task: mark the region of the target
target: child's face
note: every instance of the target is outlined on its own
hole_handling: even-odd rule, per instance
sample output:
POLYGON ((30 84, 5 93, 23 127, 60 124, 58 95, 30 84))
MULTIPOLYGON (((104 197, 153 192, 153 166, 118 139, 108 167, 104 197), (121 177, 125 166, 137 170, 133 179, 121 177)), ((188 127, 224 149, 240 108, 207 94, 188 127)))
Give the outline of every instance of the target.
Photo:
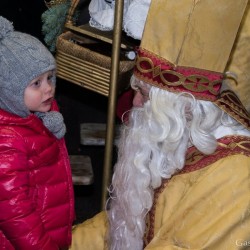
POLYGON ((32 112, 46 112, 50 110, 51 109, 51 105, 54 98, 55 90, 55 86, 53 82, 52 81, 53 71, 49 71, 44 73, 30 82, 26 88, 24 92, 24 102, 27 108, 32 112))

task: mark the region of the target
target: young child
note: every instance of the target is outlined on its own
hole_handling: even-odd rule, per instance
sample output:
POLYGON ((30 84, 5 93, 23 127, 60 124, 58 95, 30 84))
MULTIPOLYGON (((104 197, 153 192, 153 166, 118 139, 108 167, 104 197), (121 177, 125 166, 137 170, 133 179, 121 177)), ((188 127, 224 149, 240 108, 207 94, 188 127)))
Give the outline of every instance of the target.
POLYGON ((71 229, 74 216, 74 202, 73 189, 70 165, 67 151, 63 137, 66 131, 62 115, 58 112, 58 108, 54 99, 55 89, 55 76, 56 64, 53 56, 42 43, 35 38, 27 34, 15 31, 12 24, 6 18, 0 17, 0 249, 37 250, 54 250, 67 248, 71 242, 71 229))

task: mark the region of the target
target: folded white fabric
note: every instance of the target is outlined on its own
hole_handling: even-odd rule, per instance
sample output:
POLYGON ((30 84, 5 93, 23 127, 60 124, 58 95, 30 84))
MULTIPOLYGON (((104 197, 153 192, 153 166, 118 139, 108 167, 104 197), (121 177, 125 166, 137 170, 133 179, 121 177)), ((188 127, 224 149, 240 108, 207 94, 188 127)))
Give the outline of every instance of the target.
POLYGON ((127 11, 125 15, 124 16, 123 24, 123 28, 127 35, 134 38, 135 39, 141 40, 143 31, 147 16, 151 0, 133 0, 129 6, 127 11))
POLYGON ((114 4, 110 4, 103 0, 91 0, 89 7, 90 20, 89 22, 90 26, 94 27, 101 30, 108 31, 106 30, 111 30, 113 29, 114 17, 114 4))
MULTIPOLYGON (((127 33, 127 35, 139 40, 141 39, 145 23, 149 7, 151 0, 124 0, 123 26, 123 30, 127 33)), ((105 31, 112 30, 114 25, 114 18, 115 0, 111 0, 107 1, 103 0, 91 0, 89 6, 90 20, 89 22, 90 26, 97 28, 97 29, 105 31)))

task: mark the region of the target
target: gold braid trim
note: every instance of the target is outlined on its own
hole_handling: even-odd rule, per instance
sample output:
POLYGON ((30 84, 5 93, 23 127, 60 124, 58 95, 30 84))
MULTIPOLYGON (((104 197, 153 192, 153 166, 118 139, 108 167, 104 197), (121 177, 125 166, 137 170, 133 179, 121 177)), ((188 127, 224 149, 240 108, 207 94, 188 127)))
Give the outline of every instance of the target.
POLYGON ((250 130, 250 115, 243 105, 240 100, 234 92, 229 90, 224 90, 220 95, 220 97, 213 103, 215 104, 221 109, 228 114, 233 118, 243 125, 243 126, 249 130, 250 130))

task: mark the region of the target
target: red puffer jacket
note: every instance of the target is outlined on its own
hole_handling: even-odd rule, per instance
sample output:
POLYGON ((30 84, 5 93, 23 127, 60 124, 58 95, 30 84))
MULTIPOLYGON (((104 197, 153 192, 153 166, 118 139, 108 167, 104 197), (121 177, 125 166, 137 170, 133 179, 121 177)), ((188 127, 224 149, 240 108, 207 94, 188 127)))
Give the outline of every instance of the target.
MULTIPOLYGON (((13 250, 50 250, 61 249, 71 244, 71 229, 74 216, 74 201, 72 180, 70 167, 67 150, 63 139, 59 140, 44 126, 41 120, 34 115, 24 118, 17 117, 0 109, 0 249, 13 250)), ((55 102, 52 110, 58 110, 55 102)))

